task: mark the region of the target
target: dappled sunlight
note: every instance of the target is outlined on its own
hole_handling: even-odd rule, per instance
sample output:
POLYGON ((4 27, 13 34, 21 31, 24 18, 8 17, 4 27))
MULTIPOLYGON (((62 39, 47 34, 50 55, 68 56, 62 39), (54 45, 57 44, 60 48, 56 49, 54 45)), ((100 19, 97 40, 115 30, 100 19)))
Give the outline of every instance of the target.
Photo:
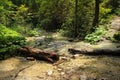
POLYGON ((120 8, 119 10, 120 0, 81 0, 83 1, 77 0, 21 0, 0 0, 0 58, 0 80, 120 80, 120 22, 120 8), (49 63, 48 61, 53 62, 49 63))
MULTIPOLYGON (((120 68, 119 69, 120 63, 120 59, 116 57, 99 56, 88 56, 80 55, 79 57, 74 59, 75 58, 70 58, 62 63, 56 66, 54 66, 51 64, 47 63, 43 61, 28 61, 23 58, 11 58, 4 61, 0 62, 2 65, 0 65, 0 73, 4 72, 12 72, 12 70, 17 70, 17 78, 16 76, 15 80, 21 80, 28 79, 32 80, 41 79, 45 80, 48 79, 52 80, 54 79, 59 80, 63 79, 62 77, 66 76, 67 79, 69 79, 69 76, 72 75, 72 77, 76 77, 78 78, 83 75, 87 76, 87 77, 91 76, 89 77, 104 78, 102 77, 109 78, 111 80, 115 78, 115 79, 120 78, 120 72, 119 74, 120 68), (19 70, 19 74, 18 72, 19 70), (8 68, 10 69, 7 69, 8 68), (78 75, 80 76, 77 76, 78 75)), ((16 73, 15 71, 14 74, 16 73)), ((4 74, 6 73, 2 73, 4 74)), ((12 73, 8 73, 10 74, 12 73)))
POLYGON ((114 80, 112 79, 117 78, 115 79, 120 78, 119 74, 120 75, 119 71, 120 71, 119 65, 120 67, 120 59, 116 57, 112 57, 102 56, 100 57, 98 57, 95 62, 90 63, 90 66, 94 68, 90 68, 88 72, 92 73, 96 73, 98 75, 96 76, 105 77, 109 77, 110 80, 114 80))
MULTIPOLYGON (((22 77, 22 76, 28 78, 26 77, 30 77, 34 78, 35 76, 44 77, 46 74, 48 70, 52 70, 52 72, 54 67, 52 65, 45 63, 37 63, 32 66, 26 69, 22 72, 20 72, 18 76, 22 77), (26 76, 24 76, 24 75, 25 75, 26 76)), ((15 80, 19 80, 20 78, 19 77, 15 80)))
POLYGON ((118 58, 103 56, 94 57, 90 56, 92 57, 88 56, 83 56, 85 57, 81 57, 78 59, 76 59, 70 62, 70 65, 68 61, 68 65, 66 62, 64 65, 65 67, 65 65, 69 67, 69 69, 73 68, 74 67, 78 67, 79 71, 86 74, 86 75, 90 75, 94 74, 94 76, 99 77, 105 77, 111 79, 109 80, 113 80, 115 77, 115 79, 120 78, 119 74, 120 75, 119 71, 120 71, 119 65, 120 67, 120 59, 118 58))
POLYGON ((72 59, 69 61, 65 63, 61 64, 61 66, 67 65, 67 67, 76 67, 85 66, 89 63, 94 62, 92 61, 96 61, 96 59, 94 58, 88 58, 85 56, 81 56, 77 59, 72 59))
POLYGON ((120 48, 120 47, 118 49, 118 45, 119 47, 120 45, 119 43, 115 43, 107 42, 101 42, 99 43, 97 44, 99 45, 94 45, 93 48, 100 49, 106 49, 115 50, 119 50, 120 48))

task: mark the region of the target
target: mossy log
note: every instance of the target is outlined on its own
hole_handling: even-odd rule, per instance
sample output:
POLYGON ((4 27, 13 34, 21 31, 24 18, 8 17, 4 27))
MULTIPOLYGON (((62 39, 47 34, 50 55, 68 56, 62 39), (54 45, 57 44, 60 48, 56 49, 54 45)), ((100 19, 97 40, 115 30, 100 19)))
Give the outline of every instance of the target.
POLYGON ((78 54, 91 55, 97 56, 98 55, 103 55, 116 56, 120 56, 120 50, 116 50, 104 49, 87 49, 89 50, 85 49, 87 50, 81 49, 75 49, 71 48, 67 50, 69 51, 67 52, 70 52, 72 54, 78 54))
POLYGON ((17 50, 21 53, 19 54, 21 54, 26 57, 34 57, 35 59, 42 60, 46 60, 46 61, 54 63, 55 62, 59 60, 59 55, 55 54, 57 53, 51 52, 46 52, 42 50, 35 48, 27 47, 29 46, 25 46, 17 50))

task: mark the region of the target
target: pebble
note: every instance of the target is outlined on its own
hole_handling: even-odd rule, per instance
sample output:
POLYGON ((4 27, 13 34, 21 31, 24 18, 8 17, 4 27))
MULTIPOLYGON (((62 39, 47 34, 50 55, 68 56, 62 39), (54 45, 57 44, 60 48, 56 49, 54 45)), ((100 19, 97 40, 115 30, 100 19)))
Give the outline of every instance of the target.
POLYGON ((62 75, 63 75, 66 73, 64 72, 59 73, 62 75))
POLYGON ((85 75, 81 75, 80 78, 80 80, 87 80, 87 76, 85 75))
POLYGON ((65 57, 61 57, 62 60, 69 60, 69 58, 65 57))
POLYGON ((80 55, 78 54, 74 54, 76 55, 73 55, 74 60, 75 59, 79 58, 80 55))
POLYGON ((48 77, 49 76, 53 74, 53 71, 52 70, 48 70, 47 73, 48 77))
POLYGON ((62 71, 62 69, 58 68, 58 71, 62 71))

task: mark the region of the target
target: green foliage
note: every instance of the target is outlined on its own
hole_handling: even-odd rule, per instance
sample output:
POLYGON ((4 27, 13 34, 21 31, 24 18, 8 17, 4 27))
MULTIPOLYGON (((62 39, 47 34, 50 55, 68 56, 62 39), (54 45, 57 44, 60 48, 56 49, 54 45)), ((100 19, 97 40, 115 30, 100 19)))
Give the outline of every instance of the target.
POLYGON ((12 27, 11 29, 19 33, 24 36, 29 36, 30 37, 35 36, 39 36, 39 32, 36 32, 39 30, 36 28, 33 29, 29 27, 24 27, 19 25, 19 26, 12 27))
POLYGON ((54 31, 61 28, 62 23, 64 22, 67 15, 67 11, 68 11, 67 7, 68 1, 66 0, 56 0, 58 1, 54 0, 48 1, 49 0, 46 0, 42 1, 36 1, 38 2, 40 6, 39 7, 39 11, 37 12, 40 17, 38 17, 40 18, 36 20, 38 20, 38 24, 41 25, 39 26, 48 31, 54 31))
MULTIPOLYGON (((49 0, 51 1, 45 0, 0 0, 0 23, 6 25, 7 27, 11 27, 16 31, 23 34, 27 34, 31 36, 36 36, 38 33, 35 31, 30 31, 30 30, 26 32, 28 26, 22 27, 16 27, 20 25, 20 26, 29 24, 33 24, 32 25, 28 27, 31 28, 31 26, 35 28, 41 28, 47 31, 54 31, 60 29, 64 30, 63 31, 63 34, 69 37, 76 37, 82 39, 90 32, 91 32, 94 15, 95 6, 92 5, 95 5, 95 0, 78 0, 77 14, 77 18, 75 18, 75 0, 49 0), (76 26, 76 21, 77 23, 77 29, 76 26), (15 29, 14 28, 15 26, 15 29)), ((111 17, 111 13, 115 12, 113 13, 119 14, 120 12, 120 1, 118 0, 101 0, 100 3, 100 9, 99 20, 100 24, 103 24, 108 23, 111 17)))
POLYGON ((18 13, 21 14, 22 12, 22 14, 28 11, 28 8, 25 7, 25 5, 20 5, 20 7, 18 7, 18 13))
POLYGON ((119 17, 120 13, 120 0, 109 0, 107 4, 112 10, 112 13, 114 13, 118 15, 119 17))
POLYGON ((47 26, 51 25, 52 27, 51 23, 52 23, 51 19, 45 18, 47 19, 44 19, 41 21, 39 27, 40 25, 43 29, 48 30, 52 29, 52 28, 47 26))
POLYGON ((71 32, 68 28, 68 30, 61 29, 58 31, 62 36, 69 37, 73 37, 73 34, 71 33, 72 31, 71 32))
POLYGON ((97 28, 96 28, 95 32, 92 33, 87 35, 85 38, 86 43, 87 42, 91 42, 89 43, 93 44, 101 40, 101 38, 105 35, 106 31, 107 30, 101 27, 97 28))
POLYGON ((15 31, 12 30, 7 28, 4 26, 0 24, 0 55, 1 57, 3 52, 4 55, 10 55, 10 54, 15 52, 16 49, 20 48, 20 47, 25 45, 26 43, 25 38, 15 31))
POLYGON ((31 37, 34 36, 39 36, 39 33, 34 29, 35 30, 31 30, 27 32, 27 35, 31 37))
POLYGON ((16 10, 17 11, 12 11, 12 13, 8 15, 9 19, 10 19, 9 22, 8 26, 12 27, 20 25, 27 23, 26 22, 29 18, 27 16, 28 12, 28 8, 24 5, 21 4, 21 5, 15 8, 16 10))
POLYGON ((111 12, 111 9, 110 8, 106 8, 102 6, 100 6, 100 18, 107 16, 107 14, 111 12))
POLYGON ((112 41, 116 42, 120 42, 120 32, 116 32, 113 36, 112 41))
POLYGON ((12 2, 8 0, 0 0, 0 23, 5 24, 6 26, 7 22, 7 18, 8 20, 7 15, 9 15, 11 13, 12 9, 13 6, 14 8, 14 4, 12 4, 12 2), (10 11, 10 9, 11 9, 11 10, 10 11))
POLYGON ((119 16, 120 16, 120 7, 116 9, 115 13, 119 16))
POLYGON ((92 23, 94 11, 94 7, 90 5, 92 5, 94 4, 94 1, 87 0, 81 1, 78 0, 78 10, 77 15, 78 13, 77 18, 77 28, 74 27, 76 27, 75 24, 75 2, 72 0, 69 1, 68 9, 68 13, 65 21, 62 25, 64 35, 69 37, 80 38, 78 39, 83 39, 85 36, 90 30, 92 23))
POLYGON ((62 26, 63 28, 58 31, 64 36, 69 37, 73 37, 74 33, 73 35, 73 29, 74 31, 73 26, 74 26, 73 23, 73 19, 71 19, 69 18, 66 22, 62 24, 62 26))
POLYGON ((11 29, 21 34, 26 34, 26 28, 22 26, 18 25, 19 26, 15 26, 11 27, 11 29))
POLYGON ((102 1, 100 4, 100 11, 99 16, 100 20, 99 18, 100 22, 100 24, 104 24, 108 23, 111 19, 109 19, 113 16, 110 14, 112 10, 107 4, 109 1, 110 0, 105 0, 107 1, 102 1))

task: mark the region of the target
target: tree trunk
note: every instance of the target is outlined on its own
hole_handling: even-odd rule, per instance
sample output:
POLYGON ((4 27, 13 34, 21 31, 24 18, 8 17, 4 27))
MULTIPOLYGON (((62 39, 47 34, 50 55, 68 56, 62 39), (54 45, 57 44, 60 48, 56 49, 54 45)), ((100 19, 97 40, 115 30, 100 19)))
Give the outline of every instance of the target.
POLYGON ((78 0, 75 0, 75 27, 74 32, 74 36, 75 38, 78 33, 78 0))
POLYGON ((99 20, 99 6, 100 0, 95 0, 95 11, 94 18, 92 26, 92 31, 94 31, 97 26, 98 28, 99 20))
POLYGON ((27 46, 25 46, 23 47, 18 50, 23 56, 28 57, 34 57, 36 59, 41 60, 45 60, 53 63, 59 60, 59 57, 56 53, 52 52, 45 52, 41 50, 36 48, 32 48, 27 46))
POLYGON ((115 56, 120 56, 120 50, 116 50, 104 49, 85 49, 87 50, 81 49, 75 49, 71 48, 67 50, 69 51, 67 52, 69 52, 74 55, 74 54, 78 54, 91 55, 95 56, 102 55, 115 56))

